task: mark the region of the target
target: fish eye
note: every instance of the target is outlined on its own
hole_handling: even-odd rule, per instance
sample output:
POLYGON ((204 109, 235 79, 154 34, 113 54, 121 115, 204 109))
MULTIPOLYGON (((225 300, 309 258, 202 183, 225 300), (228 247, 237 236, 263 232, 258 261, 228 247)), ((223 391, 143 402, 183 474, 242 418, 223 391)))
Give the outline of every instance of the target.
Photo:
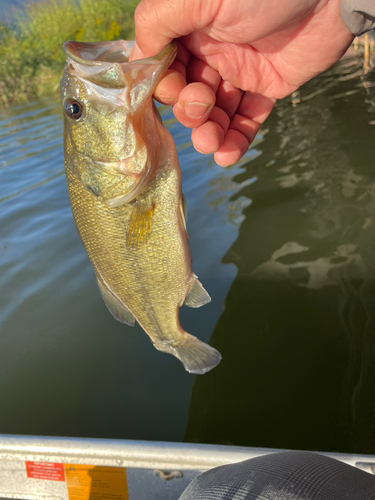
POLYGON ((80 102, 74 99, 67 99, 64 104, 64 107, 65 111, 69 117, 75 120, 79 119, 83 116, 84 112, 84 105, 80 102))

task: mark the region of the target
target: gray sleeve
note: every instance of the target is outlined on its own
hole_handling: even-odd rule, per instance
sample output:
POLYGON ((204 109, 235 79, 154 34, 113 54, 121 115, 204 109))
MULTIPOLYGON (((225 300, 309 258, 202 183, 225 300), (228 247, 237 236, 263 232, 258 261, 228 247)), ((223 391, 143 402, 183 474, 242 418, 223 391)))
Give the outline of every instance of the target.
POLYGON ((340 9, 341 16, 345 24, 354 35, 359 36, 368 31, 375 28, 375 0, 341 0, 340 9))

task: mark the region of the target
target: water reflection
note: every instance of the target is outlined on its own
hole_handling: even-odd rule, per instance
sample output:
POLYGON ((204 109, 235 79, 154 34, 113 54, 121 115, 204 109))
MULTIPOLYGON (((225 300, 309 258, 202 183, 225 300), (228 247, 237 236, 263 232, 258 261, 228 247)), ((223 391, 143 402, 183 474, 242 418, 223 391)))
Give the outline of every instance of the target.
POLYGON ((247 198, 253 202, 243 211, 244 217, 238 238, 224 257, 224 262, 235 264, 239 272, 226 298, 225 310, 215 328, 211 342, 223 355, 222 364, 210 374, 195 381, 185 440, 257 446, 371 453, 375 451, 374 413, 375 355, 375 188, 374 154, 371 147, 374 136, 371 117, 374 107, 373 73, 364 76, 355 60, 350 58, 306 85, 290 98, 280 102, 268 122, 268 129, 258 147, 262 153, 245 166, 245 172, 233 179, 240 184, 256 177, 257 181, 241 188, 231 199, 247 198))

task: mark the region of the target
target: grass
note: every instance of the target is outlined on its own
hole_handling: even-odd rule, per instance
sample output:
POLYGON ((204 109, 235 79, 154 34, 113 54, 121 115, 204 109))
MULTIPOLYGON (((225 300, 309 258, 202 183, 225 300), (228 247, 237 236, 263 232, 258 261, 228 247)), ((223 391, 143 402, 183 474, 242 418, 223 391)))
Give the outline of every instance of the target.
POLYGON ((15 28, 0 24, 0 103, 4 105, 58 92, 60 78, 65 62, 65 57, 61 45, 67 40, 87 41, 88 42, 134 38, 134 25, 133 20, 135 8, 139 0, 45 0, 35 2, 28 5, 25 12, 17 15, 15 28))

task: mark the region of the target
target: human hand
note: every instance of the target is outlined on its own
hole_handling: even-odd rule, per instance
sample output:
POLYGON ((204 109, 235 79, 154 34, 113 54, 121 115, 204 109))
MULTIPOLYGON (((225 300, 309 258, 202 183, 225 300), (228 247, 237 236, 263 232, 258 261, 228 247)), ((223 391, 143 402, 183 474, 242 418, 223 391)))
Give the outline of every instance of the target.
POLYGON ((354 38, 341 19, 339 9, 339 0, 142 0, 137 7, 135 14, 136 43, 131 56, 131 60, 154 55, 175 38, 179 39, 179 49, 176 59, 167 74, 157 87, 154 96, 161 103, 173 105, 173 113, 184 126, 192 128, 192 142, 197 151, 205 154, 214 153, 215 161, 222 166, 227 166, 236 162, 244 155, 263 122, 269 115, 277 99, 287 96, 308 80, 325 70, 340 59, 354 38))

